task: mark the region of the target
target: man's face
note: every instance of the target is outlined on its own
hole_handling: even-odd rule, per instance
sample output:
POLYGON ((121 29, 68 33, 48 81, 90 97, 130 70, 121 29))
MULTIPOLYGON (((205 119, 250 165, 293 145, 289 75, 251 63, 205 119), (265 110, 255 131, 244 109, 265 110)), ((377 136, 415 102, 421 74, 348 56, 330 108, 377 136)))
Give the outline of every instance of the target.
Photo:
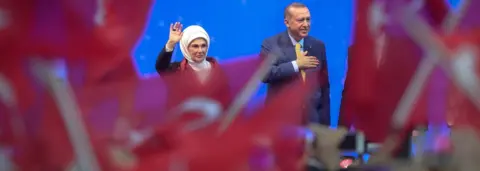
POLYGON ((292 7, 290 8, 289 9, 289 13, 290 15, 285 19, 285 23, 290 32, 294 37, 303 38, 307 36, 309 32, 311 23, 311 17, 308 8, 304 7, 300 8, 296 7, 292 7))

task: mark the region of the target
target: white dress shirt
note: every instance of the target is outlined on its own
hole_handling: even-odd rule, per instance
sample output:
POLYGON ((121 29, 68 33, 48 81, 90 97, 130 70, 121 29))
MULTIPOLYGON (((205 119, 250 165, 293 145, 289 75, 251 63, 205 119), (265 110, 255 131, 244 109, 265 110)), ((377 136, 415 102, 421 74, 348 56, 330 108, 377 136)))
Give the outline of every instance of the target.
MULTIPOLYGON (((304 43, 304 39, 302 39, 299 41, 297 42, 289 33, 289 36, 292 42, 293 46, 294 46, 298 43, 300 43, 301 47, 301 49, 299 49, 303 52, 304 43)), ((299 68, 297 64, 296 60, 295 60, 291 62, 295 71, 295 72, 299 72, 299 68)))

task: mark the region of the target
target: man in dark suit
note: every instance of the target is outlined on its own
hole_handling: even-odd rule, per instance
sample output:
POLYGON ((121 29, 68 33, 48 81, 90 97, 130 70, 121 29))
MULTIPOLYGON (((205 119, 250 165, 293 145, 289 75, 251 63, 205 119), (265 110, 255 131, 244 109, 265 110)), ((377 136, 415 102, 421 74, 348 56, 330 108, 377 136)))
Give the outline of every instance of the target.
POLYGON ((302 79, 306 82, 314 83, 315 88, 310 99, 305 106, 306 117, 306 121, 330 125, 330 95, 327 67, 326 52, 324 43, 308 35, 310 28, 311 19, 309 10, 303 3, 293 3, 285 8, 284 17, 284 22, 287 27, 287 31, 281 33, 266 39, 262 42, 261 52, 262 56, 272 55, 276 55, 277 58, 265 79, 263 81, 268 85, 267 94, 267 101, 280 89, 291 82, 296 79, 302 79))

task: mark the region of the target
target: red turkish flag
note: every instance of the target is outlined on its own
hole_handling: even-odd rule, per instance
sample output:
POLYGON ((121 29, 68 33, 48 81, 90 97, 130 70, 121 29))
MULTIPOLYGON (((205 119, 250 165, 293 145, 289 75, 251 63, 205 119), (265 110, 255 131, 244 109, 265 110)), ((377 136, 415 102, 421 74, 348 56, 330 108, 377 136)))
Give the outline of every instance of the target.
MULTIPOLYGON (((385 60, 383 65, 379 70, 377 86, 378 99, 376 105, 378 106, 375 111, 374 123, 380 126, 376 128, 390 128, 390 122, 385 122, 382 118, 391 121, 391 117, 393 113, 398 107, 399 103, 412 79, 415 72, 419 69, 420 63, 426 57, 418 45, 411 40, 403 31, 399 29, 399 25, 393 21, 394 23, 386 27, 387 37, 385 53, 385 60)), ((435 84, 429 77, 422 89, 421 93, 412 107, 411 113, 405 126, 405 131, 411 131, 415 126, 427 124, 428 98, 429 95, 425 88, 430 84, 435 84)), ((448 12, 448 5, 442 0, 425 1, 424 5, 418 7, 418 13, 429 21, 431 26, 439 31, 448 12)), ((388 129, 372 130, 373 132, 365 132, 368 138, 372 137, 371 141, 382 141, 388 132, 388 129)), ((415 8, 415 1, 410 2, 410 8, 415 8)), ((394 4, 390 8, 394 9, 394 4)))
MULTIPOLYGON (((7 60, 5 64, 4 63, 0 64, 0 107, 3 112, 0 112, 1 122, 0 127, 2 127, 0 133, 1 140, 8 144, 14 142, 14 137, 19 135, 14 134, 24 134, 23 131, 14 131, 15 127, 23 128, 25 125, 22 123, 26 113, 29 112, 33 105, 35 105, 35 98, 37 94, 34 80, 29 77, 29 73, 22 60, 7 60)), ((8 55, 7 58, 12 56, 8 55)))
POLYGON ((28 30, 32 24, 34 11, 32 8, 34 4, 34 0, 2 0, 0 3, 0 50, 2 53, 0 67, 0 75, 3 75, 5 83, 10 85, 12 92, 20 106, 21 109, 25 109, 31 102, 33 98, 31 96, 35 94, 31 87, 32 83, 28 76, 29 71, 24 60, 27 54, 24 52, 28 30))
POLYGON ((261 62, 260 58, 254 56, 235 61, 227 61, 223 64, 214 64, 207 81, 202 83, 198 79, 196 74, 189 70, 176 72, 176 73, 165 74, 160 77, 146 78, 137 78, 130 80, 123 80, 99 83, 95 86, 85 88, 81 87, 75 90, 89 124, 101 134, 107 137, 111 137, 115 122, 121 113, 127 113, 132 128, 146 129, 159 126, 165 122, 181 118, 186 121, 202 117, 197 115, 166 113, 188 100, 196 101, 204 99, 216 101, 225 109, 231 102, 233 97, 239 94, 241 89, 239 85, 244 86, 254 73, 261 62), (125 112, 121 105, 122 100, 128 101, 131 106, 131 111, 125 112), (131 92, 131 96, 125 97, 118 96, 118 94, 126 91, 131 92))
POLYGON ((34 168, 32 158, 34 155, 35 145, 34 147, 33 139, 28 132, 28 125, 25 121, 29 116, 28 114, 35 111, 35 107, 38 101, 35 98, 39 93, 35 91, 37 87, 35 87, 36 82, 29 78, 21 60, 11 60, 7 63, 12 66, 6 66, 0 69, 0 123, 0 145, 8 149, 12 149, 13 153, 9 156, 14 165, 19 165, 16 163, 29 163, 21 167, 30 170, 34 168))
POLYGON ((27 41, 29 46, 26 50, 32 55, 38 55, 46 59, 59 58, 66 57, 70 59, 82 57, 92 53, 92 49, 86 48, 92 44, 85 44, 96 37, 92 35, 94 27, 94 18, 96 6, 96 0, 80 1, 69 1, 57 0, 53 1, 39 0, 35 0, 34 4, 31 8, 35 15, 27 33, 28 37, 27 41))
MULTIPOLYGON (((480 45, 480 23, 476 16, 478 16, 479 12, 476 7, 480 6, 480 1, 462 1, 458 7, 463 13, 459 21, 458 31, 454 34, 443 38, 444 43, 453 51, 450 57, 449 63, 456 63, 460 67, 458 68, 453 67, 453 69, 466 68, 472 68, 471 73, 476 72, 476 78, 472 74, 464 73, 463 75, 471 81, 477 79, 480 72, 478 60, 478 49, 480 45), (466 63, 460 63, 461 61, 469 58, 469 55, 466 56, 461 54, 460 48, 464 48, 467 44, 474 54, 470 55, 474 60, 466 63)), ((465 91, 463 87, 459 87, 458 83, 454 85, 453 80, 449 80, 448 90, 447 115, 447 121, 449 125, 454 125, 460 127, 473 127, 478 132, 480 132, 480 125, 478 115, 478 109, 470 99, 464 93, 465 91)))
MULTIPOLYGON (((137 75, 132 59, 132 51, 143 34, 150 12, 150 8, 154 1, 152 0, 131 1, 125 0, 90 0, 97 5, 87 7, 91 8, 96 7, 89 13, 84 14, 89 16, 83 20, 89 19, 89 25, 93 25, 90 31, 89 39, 81 42, 74 42, 73 47, 77 48, 86 46, 92 53, 86 54, 80 52, 76 52, 72 55, 80 56, 80 60, 73 60, 67 64, 74 70, 76 69, 84 72, 75 71, 71 77, 72 81, 78 83, 80 79, 80 85, 88 85, 97 84, 101 82, 118 80, 131 79, 137 75), (92 17, 91 12, 94 12, 92 17)), ((78 8, 74 2, 69 2, 67 7, 78 8)), ((75 9, 78 11, 82 9, 75 9)))
MULTIPOLYGON (((165 105, 164 109, 160 110, 154 110, 157 118, 161 117, 163 122, 167 121, 166 124, 156 126, 157 128, 152 136, 134 150, 140 160, 138 171, 144 167, 149 168, 165 168, 168 158, 164 159, 166 154, 170 155, 172 150, 176 150, 180 147, 194 145, 190 142, 198 142, 205 138, 205 133, 210 133, 212 136, 206 136, 211 139, 218 125, 219 118, 223 118, 221 115, 225 109, 231 104, 233 94, 237 94, 233 90, 239 91, 238 89, 230 87, 226 74, 232 71, 237 70, 239 66, 248 66, 232 62, 226 66, 214 65, 208 76, 208 80, 204 82, 200 82, 194 71, 186 70, 170 74, 162 75, 162 80, 163 86, 154 86, 150 87, 150 91, 158 89, 158 92, 163 92, 167 99, 159 99, 163 101, 163 104, 157 106, 165 105), (185 127, 199 122, 204 122, 206 127, 201 127, 193 133, 181 134, 185 127)), ((244 64, 251 64, 247 71, 254 71, 258 65, 258 59, 252 58, 244 64)), ((240 79, 244 82, 237 82, 232 85, 244 84, 249 80, 241 78, 250 78, 253 72, 243 74, 240 79)), ((150 99, 155 100, 158 96, 150 99)))
POLYGON ((286 136, 285 133, 291 133, 295 131, 289 131, 297 128, 301 126, 303 117, 300 112, 307 96, 308 90, 300 80, 299 81, 284 89, 263 108, 259 110, 249 120, 241 121, 239 117, 224 134, 224 136, 212 142, 208 142, 205 147, 205 151, 197 157, 199 166, 191 166, 197 170, 206 170, 206 168, 213 168, 230 170, 234 170, 240 168, 249 160, 250 169, 267 170, 299 170, 298 166, 301 162, 302 156, 303 141, 295 138, 295 135, 286 136), (273 161, 275 157, 275 163, 268 163, 273 161), (217 163, 211 161, 222 161, 217 163), (232 152, 232 148, 237 150, 232 152), (199 164, 204 162, 203 166, 199 164))
POLYGON ((459 1, 462 3, 459 3, 458 8, 461 10, 462 16, 459 21, 459 25, 458 27, 459 31, 472 31, 476 30, 476 28, 480 27, 480 22, 477 17, 478 16, 480 12, 477 10, 480 6, 480 2, 478 1, 459 1))
MULTIPOLYGON (((401 27, 396 19, 396 15, 394 12, 398 4, 393 1, 359 1, 357 5, 358 21, 356 27, 359 39, 355 39, 349 58, 349 69, 345 86, 344 99, 342 102, 342 114, 348 122, 353 123, 357 129, 362 130, 370 141, 378 142, 383 141, 391 126, 391 117, 411 80, 423 55, 420 48, 409 38, 401 27), (364 77, 355 75, 360 75, 364 74, 364 77), (358 58, 356 55, 363 56, 358 58)), ((443 0, 432 0, 426 1, 424 5, 416 4, 417 1, 409 1, 399 0, 407 3, 402 4, 414 9, 420 14, 428 19, 433 27, 439 29, 442 22, 448 11, 448 7, 443 0)), ((407 123, 407 127, 415 126, 426 122, 426 114, 427 110, 426 99, 426 95, 423 91, 412 110, 413 113, 407 123)))
MULTIPOLYGON (((19 102, 20 113, 26 113, 26 111, 36 111, 34 115, 25 116, 26 123, 34 123, 28 126, 37 131, 29 132, 31 144, 24 146, 20 144, 13 144, 20 147, 23 153, 17 153, 19 166, 25 167, 25 169, 34 168, 46 170, 55 169, 66 169, 72 164, 73 153, 65 127, 58 111, 58 107, 50 96, 43 90, 43 95, 39 96, 43 105, 32 102, 39 93, 35 88, 36 82, 27 76, 31 69, 23 59, 35 54, 48 59, 61 58, 65 57, 70 64, 75 64, 79 59, 87 62, 87 69, 104 67, 106 71, 100 70, 90 71, 103 76, 86 76, 88 82, 104 81, 106 78, 112 80, 135 76, 134 70, 130 57, 130 52, 143 30, 149 10, 151 1, 145 1, 132 3, 131 1, 111 1, 103 2, 105 15, 103 25, 98 25, 94 20, 98 6, 97 1, 62 1, 45 3, 41 0, 36 1, 6 1, 0 4, 0 20, 1 24, 6 24, 6 29, 1 25, 0 34, 0 47, 5 53, 7 58, 2 60, 0 72, 8 78, 15 88, 14 92, 19 102), (98 59, 112 62, 101 66, 97 65, 98 59), (131 72, 124 74, 126 70, 131 72), (38 109, 39 105, 44 109, 38 109), (32 157, 27 154, 34 154, 32 157), (122 32, 113 30, 122 30, 122 32)), ((94 148, 99 148, 97 141, 93 140, 94 148)), ((101 166, 108 166, 101 159, 101 166)), ((92 135, 92 139, 96 139, 96 136, 92 135)), ((105 167, 101 170, 110 170, 105 167)))
POLYGON ((465 32, 459 32, 453 35, 444 37, 443 39, 450 49, 452 53, 448 62, 453 72, 454 80, 449 80, 448 98, 449 100, 447 104, 448 109, 447 115, 448 123, 451 124, 455 127, 467 127, 475 129, 480 134, 480 114, 479 110, 472 100, 465 93, 473 95, 476 100, 478 87, 477 83, 480 78, 480 61, 478 60, 480 47, 480 28, 472 28, 471 31, 465 32))
POLYGON ((341 110, 341 125, 349 125, 353 124, 355 116, 355 112, 360 112, 362 106, 368 106, 372 104, 376 74, 375 46, 375 39, 379 34, 380 28, 377 27, 379 21, 375 20, 375 25, 370 26, 369 23, 373 22, 370 17, 372 9, 370 10, 375 1, 373 0, 364 0, 360 1, 356 1, 355 5, 356 5, 355 9, 356 19, 354 25, 353 45, 348 50, 348 69, 344 86, 341 110))
MULTIPOLYGON (((63 119, 58 106, 51 95, 43 89, 39 89, 35 103, 31 106, 23 113, 21 122, 26 125, 25 138, 21 139, 16 138, 10 146, 14 151, 12 158, 15 167, 21 170, 63 170, 70 169, 77 167, 77 163, 74 159, 75 155, 73 147, 63 119)), ((87 125, 87 136, 90 140, 91 145, 95 155, 102 170, 118 170, 121 168, 114 166, 109 151, 108 144, 92 132, 88 132, 89 129, 87 125)), ((81 124, 83 124, 83 120, 76 120, 81 124)), ((16 120, 7 120, 11 122, 16 120)))
POLYGON ((165 129, 159 130, 154 138, 144 144, 142 151, 151 153, 148 157, 143 156, 137 170, 165 169, 171 167, 174 162, 178 162, 179 167, 186 167, 190 170, 217 170, 234 171, 240 168, 257 170, 296 170, 302 156, 303 141, 292 140, 292 136, 284 136, 285 131, 300 126, 302 117, 300 113, 304 101, 308 91, 304 86, 302 82, 299 81, 290 87, 286 88, 275 98, 249 119, 238 117, 226 131, 219 137, 217 133, 217 129, 211 129, 208 131, 198 131, 187 133, 181 133, 181 129, 183 125, 178 122, 167 130, 165 129), (273 163, 273 155, 277 159, 282 159, 273 163), (156 144, 157 148, 151 149, 156 144), (286 148, 292 146, 293 144, 294 148, 286 148), (158 148, 160 146, 164 148, 158 148))
MULTIPOLYGON (((23 46, 26 42, 28 30, 31 27, 34 13, 34 10, 32 10, 34 4, 34 0, 2 0, 0 3, 0 49, 2 50, 2 54, 10 54, 6 51, 24 50, 19 46, 23 46)), ((8 61, 19 58, 19 56, 14 56, 3 55, 0 58, 2 60, 2 64, 8 64, 8 61)))
POLYGON ((18 150, 22 147, 29 147, 28 137, 25 131, 24 114, 34 102, 34 98, 36 93, 32 84, 34 83, 28 76, 28 72, 25 66, 23 49, 26 38, 26 33, 33 15, 32 5, 34 1, 26 0, 21 0, 17 1, 11 0, 5 0, 0 2, 0 51, 2 51, 0 66, 0 141, 0 145, 4 149, 9 149, 13 150, 13 154, 7 154, 14 166, 17 161, 15 155, 19 154, 24 155, 25 153, 18 150))
MULTIPOLYGON (((40 89, 36 81, 31 81, 27 89, 35 90, 37 87, 37 92, 30 94, 31 101, 28 105, 21 103, 15 104, 16 101, 27 100, 22 96, 21 90, 17 90, 18 87, 27 87, 26 85, 21 85, 17 87, 10 87, 19 83, 17 78, 11 82, 7 79, 2 79, 0 89, 1 89, 2 100, 0 105, 3 112, 0 114, 2 118, 2 140, 1 144, 12 150, 11 160, 14 167, 20 170, 54 170, 59 169, 63 170, 72 167, 73 163, 73 150, 71 146, 67 132, 57 106, 49 94, 44 89, 40 89), (5 98, 5 92, 9 92, 12 98, 5 98)), ((105 158, 101 158, 102 170, 112 170, 107 168, 107 162, 105 158)), ((94 148, 99 148, 95 144, 94 148)))
POLYGON ((154 2, 151 0, 131 1, 123 0, 108 0, 66 1, 58 0, 54 2, 42 2, 46 0, 36 0, 32 11, 35 11, 35 16, 27 33, 28 37, 26 40, 28 47, 24 49, 28 54, 35 55, 48 59, 66 58, 69 68, 73 70, 82 70, 82 74, 70 77, 76 81, 83 80, 80 85, 96 83, 100 81, 104 81, 128 78, 136 76, 136 72, 132 62, 131 53, 138 40, 142 35, 149 16, 151 6, 154 2))
MULTIPOLYGON (((44 110, 39 114, 38 131, 36 135, 34 135, 39 148, 38 152, 39 160, 41 164, 41 168, 47 170, 54 170, 58 169, 63 170, 76 167, 77 163, 75 160, 75 152, 72 144, 64 121, 58 108, 59 107, 51 96, 46 95, 44 101, 45 103, 44 110)), ((107 148, 98 138, 95 134, 90 134, 87 131, 87 136, 90 140, 89 142, 102 170, 114 170, 111 165, 109 156, 105 156, 107 148)), ((85 122, 81 120, 78 123, 82 124, 85 122)), ((87 130, 89 129, 87 124, 87 130)))
POLYGON ((34 10, 31 9, 35 1, 27 0, 5 0, 0 2, 0 51, 2 51, 0 66, 0 131, 0 146, 14 151, 11 156, 11 161, 15 163, 16 159, 15 155, 25 155, 25 150, 19 151, 20 147, 26 147, 30 148, 29 142, 30 138, 25 131, 25 122, 24 124, 25 113, 29 112, 31 108, 35 103, 35 97, 37 93, 35 89, 35 83, 29 76, 30 73, 24 60, 26 56, 24 52, 28 29, 30 28, 32 23, 34 10))
POLYGON ((104 47, 105 54, 95 54, 87 59, 87 80, 95 80, 100 81, 120 79, 127 77, 136 76, 136 72, 131 54, 139 39, 143 36, 144 30, 149 18, 151 8, 154 2, 153 0, 142 0, 138 1, 120 0, 105 0, 103 1, 105 13, 103 24, 98 25, 95 30, 95 34, 98 38, 99 42, 93 42, 97 46, 104 47))
POLYGON ((164 169, 169 167, 171 161, 178 161, 187 160, 190 170, 231 170, 240 167, 246 167, 252 150, 260 156, 264 155, 266 151, 275 150, 269 145, 264 146, 256 143, 257 138, 275 142, 285 125, 294 125, 299 124, 302 117, 299 112, 307 90, 302 83, 300 89, 293 86, 288 89, 288 93, 284 93, 273 101, 251 118, 247 120, 240 114, 222 136, 217 138, 218 120, 223 120, 223 116, 218 116, 217 120, 212 122, 208 125, 187 133, 182 131, 196 123, 210 121, 204 118, 215 116, 219 114, 210 114, 197 106, 197 110, 185 110, 175 114, 175 109, 185 109, 192 108, 201 103, 205 106, 210 106, 210 110, 221 106, 225 109, 230 106, 233 95, 238 95, 243 86, 253 75, 262 60, 256 57, 228 63, 212 71, 213 76, 207 83, 199 84, 195 74, 190 72, 183 72, 162 76, 166 86, 168 101, 166 107, 168 112, 165 117, 167 121, 166 125, 158 126, 153 136, 136 148, 135 152, 139 156, 140 162, 137 170, 148 170, 152 168, 164 169), (243 68, 241 76, 234 74, 240 71, 239 68, 243 68), (196 98, 202 100, 196 102, 196 98), (291 100, 298 102, 293 104, 291 100), (219 78, 216 82, 214 78, 219 78))
MULTIPOLYGON (((220 115, 225 109, 231 105, 233 98, 238 95, 257 69, 262 60, 256 56, 234 61, 227 62, 224 64, 214 64, 212 69, 209 74, 207 81, 201 82, 193 71, 187 70, 169 74, 162 75, 162 79, 150 79, 148 86, 138 86, 138 105, 137 111, 142 110, 140 113, 145 117, 139 127, 147 128, 152 126, 159 127, 157 132, 163 132, 167 128, 172 129, 178 125, 188 124, 197 120, 208 119, 203 121, 210 122, 208 129, 204 128, 201 130, 206 130, 217 129, 218 124, 217 120, 222 116, 220 115), (209 115, 199 114, 198 110, 202 111, 209 106, 214 109, 213 114, 209 115), (243 71, 241 75, 237 75, 239 71, 243 71), (166 121, 168 125, 159 125, 165 123, 166 121), (143 101, 139 101, 141 99, 147 99, 143 101)), ((155 151, 150 149, 145 152, 155 151)))

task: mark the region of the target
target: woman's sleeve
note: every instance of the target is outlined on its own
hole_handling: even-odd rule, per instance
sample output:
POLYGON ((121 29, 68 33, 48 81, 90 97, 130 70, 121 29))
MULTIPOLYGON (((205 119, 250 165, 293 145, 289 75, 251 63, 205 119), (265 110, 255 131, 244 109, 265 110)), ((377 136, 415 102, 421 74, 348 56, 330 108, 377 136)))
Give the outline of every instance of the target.
POLYGON ((157 73, 161 74, 172 69, 171 64, 171 62, 170 62, 172 58, 173 51, 168 52, 165 47, 164 47, 158 55, 157 58, 155 66, 157 73))

